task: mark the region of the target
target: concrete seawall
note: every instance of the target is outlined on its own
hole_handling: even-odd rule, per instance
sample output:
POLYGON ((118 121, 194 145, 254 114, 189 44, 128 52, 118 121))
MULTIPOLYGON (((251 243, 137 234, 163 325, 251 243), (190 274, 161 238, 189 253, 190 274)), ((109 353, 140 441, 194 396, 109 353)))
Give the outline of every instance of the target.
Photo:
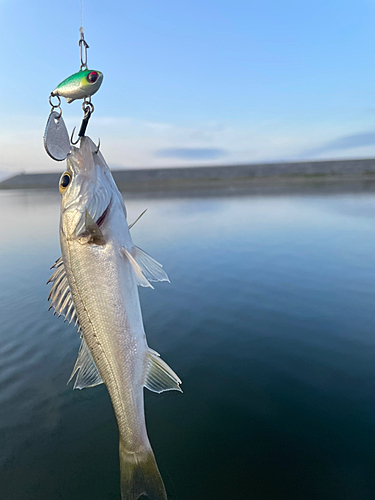
MULTIPOLYGON (((355 160, 316 161, 300 162, 237 165, 178 168, 159 168, 116 170, 112 172, 116 182, 121 190, 130 191, 165 190, 220 187, 239 187, 249 184, 267 185, 276 184, 314 182, 356 182, 360 181, 375 182, 375 159, 361 159, 355 160)), ((42 173, 40 174, 21 174, 8 179, 0 183, 0 189, 56 189, 61 173, 42 173)))

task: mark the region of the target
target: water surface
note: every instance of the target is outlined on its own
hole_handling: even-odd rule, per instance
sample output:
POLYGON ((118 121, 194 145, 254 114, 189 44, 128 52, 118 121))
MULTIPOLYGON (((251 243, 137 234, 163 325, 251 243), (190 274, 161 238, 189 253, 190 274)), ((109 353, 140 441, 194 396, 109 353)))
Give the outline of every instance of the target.
MULTIPOLYGON (((146 413, 150 439, 171 500, 225 500, 238 498, 260 500, 375 499, 375 194, 366 192, 325 194, 317 190, 304 195, 232 196, 147 198, 144 194, 126 199, 130 222, 148 207, 148 212, 132 230, 134 242, 162 262, 172 281, 140 290, 146 332, 150 343, 182 378, 184 394, 170 393, 159 395, 146 392, 146 413)), ((47 311, 49 266, 60 256, 58 239, 59 195, 54 192, 0 192, 1 227, 0 250, 0 500, 84 500, 119 499, 118 448, 117 426, 105 386, 77 391, 66 385, 79 348, 79 337, 74 329, 47 311)))

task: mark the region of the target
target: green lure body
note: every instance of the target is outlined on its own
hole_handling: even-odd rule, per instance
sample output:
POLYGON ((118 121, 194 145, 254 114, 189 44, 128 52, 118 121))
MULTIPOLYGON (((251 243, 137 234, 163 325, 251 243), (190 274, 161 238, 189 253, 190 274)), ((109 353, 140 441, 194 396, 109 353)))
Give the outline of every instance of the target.
POLYGON ((53 96, 60 96, 65 98, 68 103, 70 103, 77 99, 82 99, 94 95, 99 89, 103 80, 103 75, 101 72, 93 70, 85 69, 86 70, 81 70, 62 81, 51 94, 53 96))

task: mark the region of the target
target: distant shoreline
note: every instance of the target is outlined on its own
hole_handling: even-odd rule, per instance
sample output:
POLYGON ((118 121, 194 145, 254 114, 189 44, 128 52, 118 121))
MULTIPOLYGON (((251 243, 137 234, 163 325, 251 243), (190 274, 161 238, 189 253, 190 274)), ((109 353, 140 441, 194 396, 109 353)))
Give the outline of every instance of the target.
MULTIPOLYGON (((356 160, 337 160, 238 165, 177 168, 159 168, 116 170, 112 171, 115 180, 120 190, 129 192, 207 189, 232 189, 236 190, 274 186, 304 184, 328 184, 337 183, 352 184, 365 183, 369 185, 375 183, 375 159, 360 159, 356 160)), ((60 175, 59 173, 41 173, 39 174, 20 174, 0 182, 0 190, 29 189, 56 189, 60 175)))

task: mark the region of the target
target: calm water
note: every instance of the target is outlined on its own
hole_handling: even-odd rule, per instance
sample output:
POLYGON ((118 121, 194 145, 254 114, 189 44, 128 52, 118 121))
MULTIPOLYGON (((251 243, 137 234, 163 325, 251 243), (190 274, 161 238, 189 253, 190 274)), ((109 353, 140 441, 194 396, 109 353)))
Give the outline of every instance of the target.
MULTIPOLYGON (((156 284, 155 290, 140 289, 145 325, 150 347, 155 348, 182 378, 184 393, 145 394, 149 436, 171 500, 294 500, 325 499, 350 500, 375 499, 375 195, 370 193, 323 195, 318 191, 309 195, 150 199, 142 197, 126 199, 130 222, 146 207, 148 212, 131 232, 136 243, 164 264, 172 282, 156 284)), ((1 192, 0 281, 0 500, 94 500, 119 499, 117 426, 105 386, 75 392, 66 385, 80 345, 77 332, 47 311, 49 267, 59 255, 58 233, 59 201, 58 192, 1 192)))

